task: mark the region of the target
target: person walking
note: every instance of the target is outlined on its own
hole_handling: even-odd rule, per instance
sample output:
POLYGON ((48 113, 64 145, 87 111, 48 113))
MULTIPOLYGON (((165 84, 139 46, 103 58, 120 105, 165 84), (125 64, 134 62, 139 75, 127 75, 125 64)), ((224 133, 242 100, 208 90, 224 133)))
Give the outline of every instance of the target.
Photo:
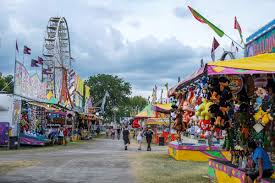
POLYGON ((119 124, 117 127, 117 139, 120 140, 121 132, 121 128, 119 124))
POLYGON ((142 150, 141 149, 143 138, 143 132, 142 128, 140 128, 137 133, 137 141, 139 145, 139 146, 138 150, 142 150))
POLYGON ((100 126, 98 125, 97 124, 96 131, 97 136, 101 135, 100 134, 100 126))
POLYGON ((111 129, 111 137, 114 141, 115 137, 115 131, 113 127, 111 129))
POLYGON ((147 151, 151 151, 151 145, 153 134, 154 134, 152 130, 147 127, 145 132, 144 133, 145 138, 146 136, 147 146, 147 151))
POLYGON ((125 146, 125 150, 128 150, 128 146, 130 143, 129 137, 130 133, 128 129, 128 126, 125 126, 122 133, 123 137, 124 145, 125 146))
POLYGON ((59 145, 63 145, 64 137, 63 128, 62 127, 58 129, 58 143, 59 145))

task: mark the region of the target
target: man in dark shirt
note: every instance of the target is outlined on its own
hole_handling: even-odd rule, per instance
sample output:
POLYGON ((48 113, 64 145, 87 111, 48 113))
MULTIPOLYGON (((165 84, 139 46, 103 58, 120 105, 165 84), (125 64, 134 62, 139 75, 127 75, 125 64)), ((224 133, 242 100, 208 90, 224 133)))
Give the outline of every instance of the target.
POLYGON ((144 136, 146 137, 147 145, 148 143, 147 150, 147 151, 151 151, 151 144, 153 135, 153 131, 147 127, 145 133, 144 131, 144 136))
POLYGON ((122 135, 123 133, 123 137, 125 148, 126 151, 127 149, 128 144, 130 144, 129 135, 130 133, 128 129, 128 126, 124 126, 126 127, 123 129, 122 135))
POLYGON ((120 125, 118 125, 116 131, 117 129, 117 138, 119 141, 121 133, 121 129, 120 125))

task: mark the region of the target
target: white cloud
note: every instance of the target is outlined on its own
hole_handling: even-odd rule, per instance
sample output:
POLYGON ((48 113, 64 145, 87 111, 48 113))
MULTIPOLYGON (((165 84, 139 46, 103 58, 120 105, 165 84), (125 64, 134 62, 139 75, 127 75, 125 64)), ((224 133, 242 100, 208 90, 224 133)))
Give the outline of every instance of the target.
POLYGON ((79 74, 85 79, 91 74, 104 73, 116 74, 133 84, 133 94, 146 96, 151 94, 152 87, 156 84, 160 86, 167 82, 171 85, 176 84, 178 76, 185 76, 191 73, 198 67, 201 58, 210 60, 210 50, 214 35, 221 45, 217 53, 217 59, 224 48, 229 50, 231 42, 228 38, 220 38, 208 27, 195 20, 187 8, 187 4, 191 6, 218 26, 235 39, 239 40, 238 32, 233 29, 234 16, 237 16, 243 30, 244 37, 246 37, 274 18, 274 1, 240 0, 207 0, 203 1, 189 0, 184 1, 180 0, 171 1, 163 0, 141 1, 117 0, 106 0, 102 1, 90 0, 75 1, 69 0, 49 1, 35 0, 24 1, 20 0, 0 0, 0 34, 1 38, 0 57, 0 72, 7 73, 12 73, 14 58, 14 45, 17 38, 21 50, 24 44, 32 48, 32 57, 41 55, 43 40, 48 19, 53 16, 65 16, 69 25, 72 49, 72 56, 77 60, 73 64, 79 74))

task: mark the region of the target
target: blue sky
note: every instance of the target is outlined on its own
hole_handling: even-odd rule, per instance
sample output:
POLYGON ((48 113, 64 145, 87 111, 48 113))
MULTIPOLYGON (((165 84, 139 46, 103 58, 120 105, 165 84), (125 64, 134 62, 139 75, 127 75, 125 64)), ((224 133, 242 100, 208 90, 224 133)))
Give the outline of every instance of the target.
POLYGON ((274 18, 275 0, 269 0, 206 0, 202 1, 196 0, 137 0, 96 0, 55 0, 0 0, 0 73, 13 73, 15 40, 18 40, 19 47, 22 51, 23 45, 28 45, 32 50, 32 58, 41 55, 44 36, 48 20, 51 16, 65 16, 69 25, 72 50, 72 55, 75 59, 74 68, 83 78, 99 73, 105 73, 118 75, 131 83, 133 87, 133 95, 141 95, 145 97, 151 94, 151 90, 156 83, 161 89, 167 81, 171 87, 176 84, 178 75, 183 78, 199 67, 201 57, 206 61, 210 60, 210 51, 214 35, 221 45, 217 52, 217 58, 223 49, 230 50, 231 41, 226 38, 219 38, 211 29, 195 20, 187 9, 187 5, 191 6, 218 26, 236 40, 240 41, 238 32, 233 29, 234 16, 237 16, 245 38, 270 21, 274 18))

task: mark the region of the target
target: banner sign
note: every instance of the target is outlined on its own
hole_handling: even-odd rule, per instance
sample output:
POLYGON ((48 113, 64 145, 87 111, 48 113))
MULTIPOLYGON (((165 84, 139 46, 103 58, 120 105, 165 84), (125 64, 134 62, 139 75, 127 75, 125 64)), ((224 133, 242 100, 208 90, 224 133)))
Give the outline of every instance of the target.
POLYGON ((9 130, 9 123, 7 122, 0 122, 0 145, 6 145, 8 144, 9 136, 8 132, 9 130))
POLYGON ((14 103, 13 107, 14 105, 13 112, 13 116, 12 125, 18 125, 20 123, 21 113, 21 106, 22 104, 20 99, 14 99, 14 100, 13 104, 14 103))
POLYGON ((42 102, 47 100, 47 96, 46 92, 47 88, 47 83, 45 82, 41 82, 41 80, 39 78, 38 74, 35 74, 31 76, 30 75, 27 70, 23 64, 17 61, 16 60, 15 77, 15 82, 14 93, 17 95, 31 99, 42 102))
POLYGON ((247 38, 247 42, 245 51, 245 55, 248 57, 253 56, 260 54, 267 53, 274 53, 275 51, 275 20, 274 20, 268 24, 253 34, 247 38))

